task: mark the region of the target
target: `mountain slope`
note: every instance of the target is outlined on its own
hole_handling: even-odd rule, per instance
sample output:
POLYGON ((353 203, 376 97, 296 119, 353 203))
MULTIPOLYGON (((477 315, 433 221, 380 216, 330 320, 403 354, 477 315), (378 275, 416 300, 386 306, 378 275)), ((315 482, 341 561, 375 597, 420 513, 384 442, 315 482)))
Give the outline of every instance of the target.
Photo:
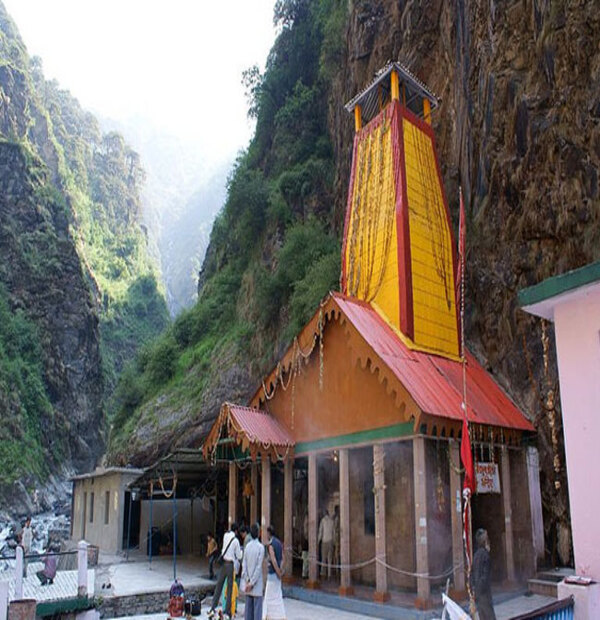
MULTIPOLYGON (((165 300, 157 288, 155 270, 148 259, 144 234, 141 228, 139 190, 143 175, 138 155, 127 146, 119 134, 101 134, 94 116, 84 111, 69 93, 44 79, 40 60, 29 56, 12 21, 0 3, 0 313, 5 318, 0 333, 0 403, 3 419, 3 444, 0 450, 0 497, 8 498, 2 509, 31 510, 30 493, 48 480, 51 474, 91 468, 105 449, 105 407, 122 366, 146 340, 156 336, 168 322, 165 300)), ((51 498, 40 495, 42 506, 51 498)))

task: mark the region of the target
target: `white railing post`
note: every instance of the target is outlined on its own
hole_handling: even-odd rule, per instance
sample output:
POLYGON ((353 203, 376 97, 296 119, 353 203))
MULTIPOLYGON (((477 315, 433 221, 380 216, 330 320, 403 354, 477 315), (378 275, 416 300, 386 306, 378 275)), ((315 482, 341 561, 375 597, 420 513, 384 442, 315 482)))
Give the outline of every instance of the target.
POLYGON ((7 620, 8 607, 9 589, 9 581, 0 581, 0 620, 7 620))
POLYGON ((88 544, 83 540, 78 543, 78 589, 77 593, 78 597, 86 597, 88 593, 87 591, 88 579, 88 544))
POLYGON ((23 580, 24 558, 24 554, 23 549, 20 545, 16 547, 15 579, 14 594, 15 599, 19 600, 23 598, 23 580))

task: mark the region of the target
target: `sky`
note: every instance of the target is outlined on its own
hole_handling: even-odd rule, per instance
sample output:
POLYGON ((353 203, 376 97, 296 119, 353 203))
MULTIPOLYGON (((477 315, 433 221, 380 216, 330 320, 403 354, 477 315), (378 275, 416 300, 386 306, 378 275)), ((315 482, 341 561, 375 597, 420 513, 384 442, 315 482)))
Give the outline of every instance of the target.
POLYGON ((241 80, 242 71, 256 63, 262 68, 275 37, 272 0, 3 0, 8 12, 16 23, 30 55, 41 56, 46 78, 56 80, 78 98, 83 107, 103 116, 124 121, 132 117, 141 117, 158 129, 187 141, 197 142, 199 150, 217 161, 228 159, 247 144, 254 127, 247 117, 247 104, 241 80))

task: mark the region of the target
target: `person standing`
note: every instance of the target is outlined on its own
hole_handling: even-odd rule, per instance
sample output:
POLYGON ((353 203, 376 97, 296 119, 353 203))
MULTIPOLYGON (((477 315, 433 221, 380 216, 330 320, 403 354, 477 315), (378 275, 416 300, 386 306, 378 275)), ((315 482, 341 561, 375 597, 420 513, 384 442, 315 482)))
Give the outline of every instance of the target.
POLYGON ((207 548, 206 557, 208 558, 209 566, 209 579, 214 579, 214 563, 219 555, 217 543, 215 539, 211 533, 208 533, 207 538, 207 548))
POLYGON ((265 552, 263 546, 259 540, 259 528, 257 524, 253 524, 250 528, 250 532, 246 537, 244 544, 244 551, 242 563, 242 587, 246 596, 244 620, 262 620, 263 604, 263 576, 262 569, 265 552))
POLYGON ((26 556, 30 554, 32 545, 33 535, 31 524, 31 517, 27 517, 26 521, 21 533, 21 544, 23 548, 24 557, 23 562, 23 577, 26 578, 27 576, 27 560, 26 556))
POLYGON ((485 529, 478 529, 475 535, 475 538, 478 548, 473 557, 471 580, 476 606, 480 620, 496 620, 496 616, 493 607, 491 591, 491 571, 490 546, 488 534, 485 529))
POLYGON ((286 620, 286 615, 283 599, 281 581, 283 573, 282 571, 283 557, 283 547, 281 542, 276 536, 273 526, 268 526, 267 531, 269 536, 269 540, 267 548, 268 558, 268 566, 267 583, 265 591, 264 600, 263 618, 266 620, 286 620))
POLYGON ((231 615, 233 584, 235 574, 234 565, 242 559, 242 551, 237 537, 238 527, 236 523, 232 523, 230 530, 224 534, 221 557, 223 561, 215 588, 213 597, 211 607, 208 613, 208 618, 214 618, 216 613, 215 611, 222 593, 224 583, 227 579, 227 587, 225 611, 225 618, 230 619, 231 615))
POLYGON ((334 531, 334 522, 330 515, 327 509, 319 524, 318 537, 318 541, 321 546, 321 576, 324 577, 327 571, 327 577, 331 578, 331 569, 333 557, 334 531))

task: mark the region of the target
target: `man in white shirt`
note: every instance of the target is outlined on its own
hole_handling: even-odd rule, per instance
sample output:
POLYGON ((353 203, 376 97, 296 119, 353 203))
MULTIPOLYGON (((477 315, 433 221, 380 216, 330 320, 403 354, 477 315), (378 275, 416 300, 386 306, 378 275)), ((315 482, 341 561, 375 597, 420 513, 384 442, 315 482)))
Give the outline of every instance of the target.
POLYGON ((250 534, 246 538, 244 547, 244 555, 242 563, 242 587, 246 595, 245 610, 244 620, 262 620, 263 594, 263 574, 262 570, 265 553, 264 547, 259 540, 259 531, 258 524, 253 524, 250 529, 250 534))
POLYGON ((331 568, 333 556, 334 530, 334 522, 327 509, 324 516, 323 516, 319 525, 318 536, 318 540, 321 545, 321 576, 325 576, 325 571, 327 566, 327 575, 329 579, 331 576, 331 568))
POLYGON ((208 618, 214 618, 217 605, 221 596, 225 579, 227 579, 227 588, 225 612, 225 618, 230 619, 231 615, 232 599, 233 583, 235 575, 234 565, 238 563, 242 558, 242 552, 239 541, 237 537, 238 527, 236 523, 232 523, 229 531, 224 534, 221 558, 223 562, 220 568, 217 582, 215 588, 211 607, 208 613, 208 618))

